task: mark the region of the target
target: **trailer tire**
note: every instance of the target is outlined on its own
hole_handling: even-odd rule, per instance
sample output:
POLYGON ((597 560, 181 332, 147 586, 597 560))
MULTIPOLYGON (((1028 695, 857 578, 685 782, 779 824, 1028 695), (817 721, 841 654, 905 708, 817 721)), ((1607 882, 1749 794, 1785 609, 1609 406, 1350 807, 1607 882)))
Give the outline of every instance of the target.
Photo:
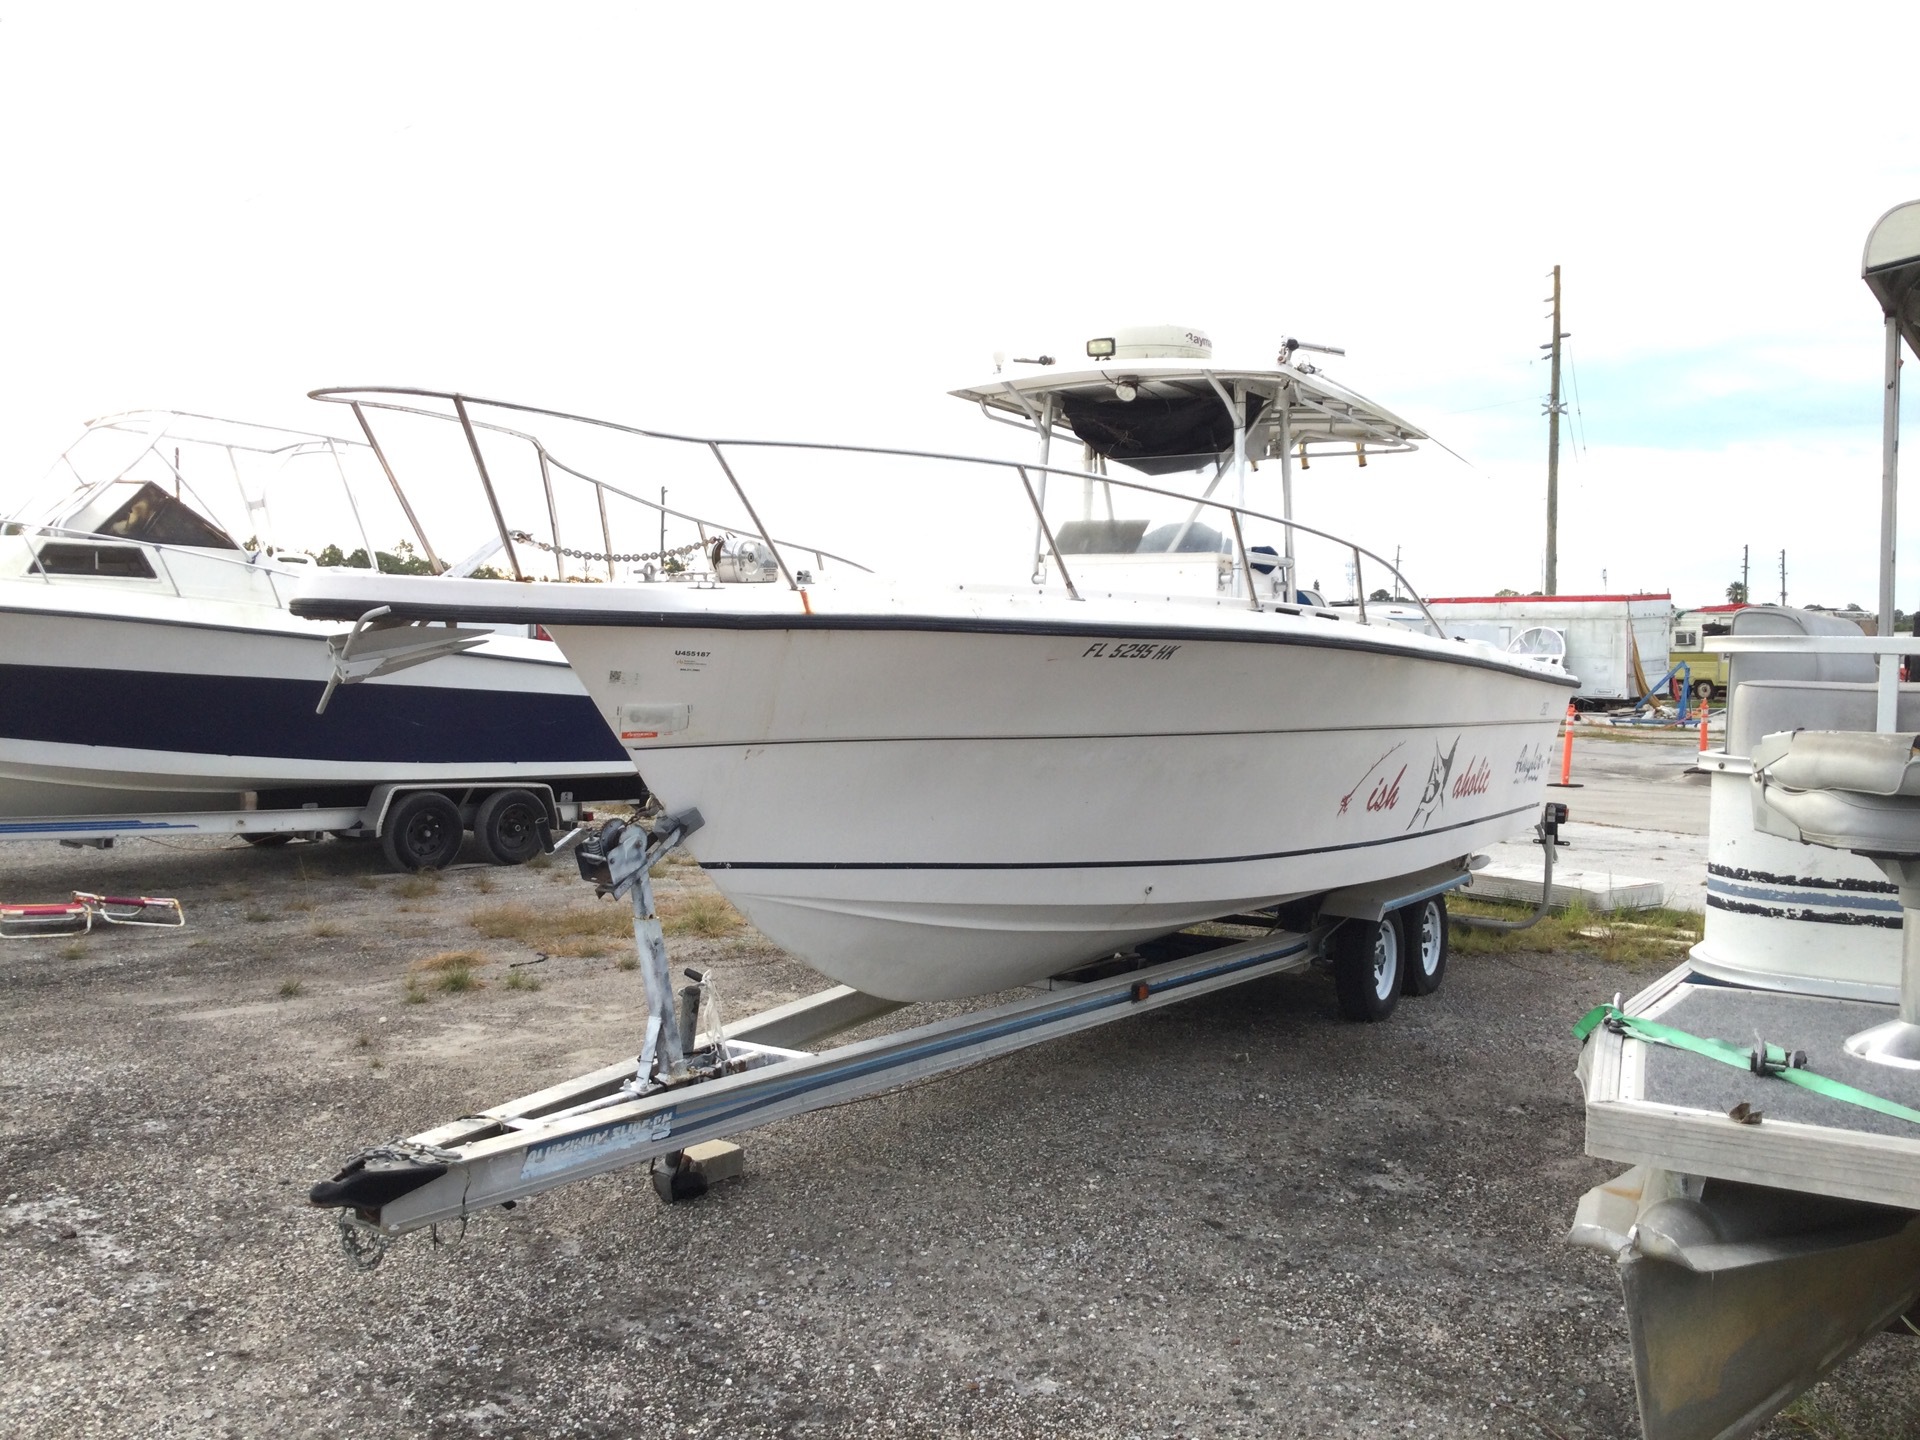
POLYGON ((526 863, 547 849, 548 813, 546 805, 531 791, 517 789, 493 792, 483 800, 476 813, 473 828, 475 839, 482 854, 489 862, 501 865, 518 865, 526 863))
POLYGON ((1401 992, 1404 955, 1400 926, 1391 914, 1377 922, 1349 919, 1342 922, 1329 940, 1328 949, 1340 1012, 1349 1020, 1366 1023, 1382 1021, 1392 1013, 1401 992))
POLYGON ((1709 704, 1714 696, 1715 686, 1713 681, 1706 679, 1702 679, 1694 682, 1692 689, 1694 699, 1702 706, 1709 704))
POLYGON ((1437 991, 1443 982, 1450 951, 1450 926, 1444 896, 1434 896, 1401 909, 1396 916, 1401 921, 1405 974, 1402 993, 1412 996, 1423 996, 1437 991))
POLYGON ((388 860, 397 869, 412 871, 445 869, 457 858, 465 834, 458 808, 447 797, 437 792, 415 791, 398 798, 388 813, 382 835, 382 848, 388 860))

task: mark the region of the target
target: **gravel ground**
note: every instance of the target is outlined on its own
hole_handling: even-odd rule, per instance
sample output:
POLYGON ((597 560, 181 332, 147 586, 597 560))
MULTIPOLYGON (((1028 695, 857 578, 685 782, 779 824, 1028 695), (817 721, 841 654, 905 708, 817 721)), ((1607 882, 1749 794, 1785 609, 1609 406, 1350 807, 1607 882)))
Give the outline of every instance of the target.
MULTIPOLYGON (((525 945, 481 939, 468 917, 506 899, 553 910, 587 903, 570 867, 455 870, 432 888, 384 874, 375 848, 334 843, 274 851, 141 845, 105 854, 16 845, 0 853, 0 897, 50 901, 74 887, 180 895, 191 923, 183 932, 115 930, 75 942, 0 943, 0 1426, 7 1435, 700 1436, 1628 1436, 1637 1433, 1617 1286, 1607 1263, 1562 1242, 1577 1196, 1616 1167, 1584 1157, 1569 1023, 1594 1000, 1643 979, 1574 955, 1459 958, 1445 988, 1372 1028, 1341 1023, 1324 978, 1291 975, 1196 999, 910 1089, 749 1134, 747 1175, 688 1205, 661 1206, 640 1170, 581 1184, 475 1220, 458 1244, 402 1241, 375 1272, 355 1271, 304 1191, 355 1151, 632 1053, 639 1033, 641 978, 607 956, 538 965, 538 991, 503 984, 525 945), (408 965, 450 947, 482 951, 485 989, 406 1003, 408 965)), ((1920 1347, 1882 1337, 1765 1436, 1910 1436, 1920 1429, 1920 1347)), ((746 932, 673 948, 716 969, 734 1016, 814 989, 811 974, 746 932)), ((698 871, 677 870, 671 888, 704 886, 698 871)))

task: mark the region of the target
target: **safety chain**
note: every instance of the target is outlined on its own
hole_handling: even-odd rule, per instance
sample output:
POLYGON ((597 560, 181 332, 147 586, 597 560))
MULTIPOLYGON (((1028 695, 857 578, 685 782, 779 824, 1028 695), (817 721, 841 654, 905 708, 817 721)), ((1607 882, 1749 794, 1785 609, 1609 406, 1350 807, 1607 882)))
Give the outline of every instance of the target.
MULTIPOLYGON (((396 1238, 379 1232, 353 1219, 349 1210, 342 1209, 337 1217, 342 1250, 353 1264, 362 1271, 371 1271, 379 1267, 396 1238)), ((457 1151, 418 1142, 402 1140, 373 1147, 363 1151, 349 1162, 349 1168, 371 1161, 457 1163, 462 1158, 457 1151)), ((435 1227, 434 1244, 441 1244, 435 1227)), ((463 1215, 461 1238, 466 1234, 463 1215)))
POLYGON ((365 1273, 379 1268, 395 1238, 378 1233, 353 1220, 348 1211, 342 1210, 338 1217, 339 1234, 342 1250, 355 1267, 365 1273))
POLYGON ((555 546, 538 540, 526 532, 516 531, 511 533, 513 539, 546 552, 586 561, 604 561, 616 563, 640 563, 679 557, 702 551, 707 547, 701 541, 658 552, 619 554, 608 554, 555 546))

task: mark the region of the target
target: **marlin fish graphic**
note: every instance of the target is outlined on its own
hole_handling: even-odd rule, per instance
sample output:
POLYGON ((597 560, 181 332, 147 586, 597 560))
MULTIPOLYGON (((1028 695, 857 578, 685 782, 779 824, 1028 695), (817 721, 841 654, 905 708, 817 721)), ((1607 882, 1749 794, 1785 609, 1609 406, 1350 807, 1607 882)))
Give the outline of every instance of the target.
POLYGON ((1408 825, 1408 830, 1425 825, 1444 804, 1447 784, 1457 753, 1459 738, 1457 734, 1454 741, 1443 756, 1436 745, 1436 751, 1420 801, 1408 825))

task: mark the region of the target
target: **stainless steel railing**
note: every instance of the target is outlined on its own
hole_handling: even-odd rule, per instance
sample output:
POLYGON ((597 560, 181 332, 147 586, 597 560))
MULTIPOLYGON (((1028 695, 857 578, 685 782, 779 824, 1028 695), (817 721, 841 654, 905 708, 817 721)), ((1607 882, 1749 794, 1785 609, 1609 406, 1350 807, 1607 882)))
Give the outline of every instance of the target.
MULTIPOLYGON (((798 546, 770 535, 728 458, 728 452, 760 450, 891 457, 999 469, 1018 477, 1065 590, 1074 601, 1082 598, 1033 481, 1035 474, 1099 483, 1224 514, 1247 585, 1247 600, 1255 611, 1266 608, 1251 579, 1255 573, 1244 537, 1243 519, 1280 526, 1292 534, 1311 535, 1348 551, 1354 564, 1359 623, 1370 623, 1362 558, 1371 560, 1413 599, 1435 634, 1445 639, 1447 632, 1398 568, 1370 549, 1315 527, 1240 505, 1124 478, 1038 463, 947 452, 821 442, 706 437, 655 430, 542 407, 414 387, 328 387, 309 392, 311 399, 350 406, 373 444, 367 410, 387 411, 461 426, 499 534, 518 579, 522 574, 476 431, 486 430, 520 439, 536 449, 544 482, 554 468, 639 504, 708 528, 722 528, 715 522, 665 507, 559 461, 533 432, 472 417, 472 407, 587 426, 641 439, 706 449, 752 522, 752 533, 768 545, 789 587, 800 588, 784 551, 795 549, 867 570, 865 566, 810 545, 798 546), (431 409, 421 401, 442 403, 448 410, 431 409)), ((1296 586, 1291 572, 1287 576, 1289 602, 1296 586)), ((558 543, 558 512, 549 510, 558 543)))

